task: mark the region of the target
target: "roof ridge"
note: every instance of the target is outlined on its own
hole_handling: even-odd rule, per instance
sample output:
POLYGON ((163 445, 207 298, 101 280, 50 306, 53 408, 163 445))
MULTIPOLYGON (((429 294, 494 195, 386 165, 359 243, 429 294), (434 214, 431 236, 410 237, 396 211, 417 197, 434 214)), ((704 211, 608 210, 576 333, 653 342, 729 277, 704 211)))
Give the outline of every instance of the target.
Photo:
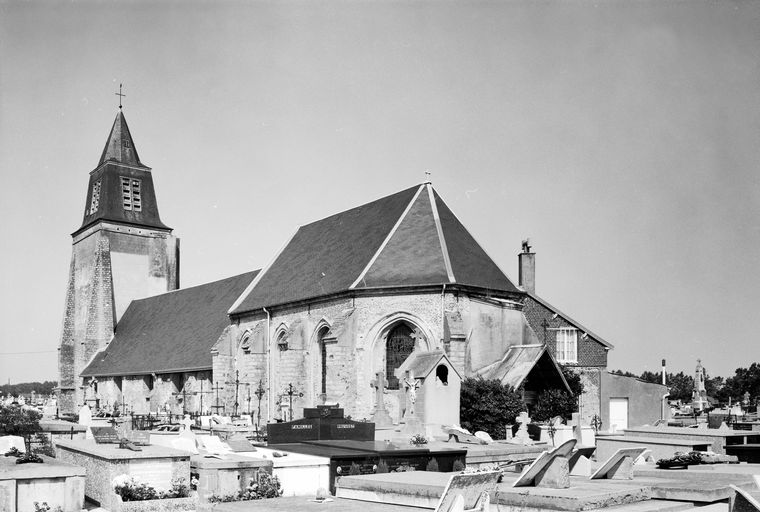
POLYGON ((354 282, 349 286, 349 290, 355 289, 356 287, 364 278, 369 270, 374 264, 389 242, 417 200, 421 192, 425 186, 425 184, 421 184, 394 225, 388 233, 381 244, 370 259, 365 267, 359 274, 354 282))
POLYGON ((444 264, 450 283, 456 283, 456 278, 453 271, 447 246, 437 206, 432 184, 427 183, 426 186, 437 232, 442 253, 443 254, 444 264))
MULTIPOLYGON (((398 194, 400 194, 415 187, 408 187, 408 188, 392 193, 363 204, 332 214, 320 219, 315 220, 306 224, 302 224, 299 228, 307 227, 317 223, 325 221, 334 217, 340 216, 364 208, 368 207, 398 194)), ((425 183, 415 186, 420 188, 425 183)))

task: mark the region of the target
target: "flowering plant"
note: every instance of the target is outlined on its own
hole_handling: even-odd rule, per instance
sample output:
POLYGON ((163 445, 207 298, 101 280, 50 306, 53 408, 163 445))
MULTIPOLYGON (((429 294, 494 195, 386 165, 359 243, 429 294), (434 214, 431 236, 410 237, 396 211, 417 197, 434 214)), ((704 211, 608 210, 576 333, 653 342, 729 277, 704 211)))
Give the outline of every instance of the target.
POLYGON ((115 493, 119 495, 123 501, 138 501, 187 497, 190 493, 190 488, 182 478, 173 479, 171 489, 164 491, 158 491, 153 487, 148 484, 128 475, 119 475, 113 479, 112 483, 115 493))
POLYGON ((213 503, 263 499, 266 498, 274 498, 282 496, 283 492, 280 482, 277 476, 273 476, 268 473, 260 473, 257 478, 252 478, 246 489, 236 494, 219 496, 213 494, 207 498, 209 502, 213 503))

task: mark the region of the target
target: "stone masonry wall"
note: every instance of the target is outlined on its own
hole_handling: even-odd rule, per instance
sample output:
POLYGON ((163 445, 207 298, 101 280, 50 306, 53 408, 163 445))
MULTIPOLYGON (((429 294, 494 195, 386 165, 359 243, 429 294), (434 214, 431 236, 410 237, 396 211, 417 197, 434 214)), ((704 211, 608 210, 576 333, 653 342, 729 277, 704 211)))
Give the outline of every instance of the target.
POLYGON ((59 353, 60 413, 75 414, 85 399, 85 384, 80 375, 95 353, 107 345, 112 337, 119 303, 122 311, 131 300, 175 289, 178 284, 178 240, 166 232, 100 223, 76 236, 73 242, 72 255, 59 353), (135 273, 135 264, 141 256, 145 261, 145 274, 135 273))

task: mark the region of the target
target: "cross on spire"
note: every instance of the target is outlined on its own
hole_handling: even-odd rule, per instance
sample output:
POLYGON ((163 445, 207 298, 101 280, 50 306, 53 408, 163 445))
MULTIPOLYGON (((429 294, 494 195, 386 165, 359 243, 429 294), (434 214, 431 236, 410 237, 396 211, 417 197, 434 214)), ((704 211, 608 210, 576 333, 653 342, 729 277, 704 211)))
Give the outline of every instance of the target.
POLYGON ((123 94, 122 93, 122 85, 120 82, 119 88, 119 92, 117 93, 113 93, 118 96, 119 96, 119 108, 121 111, 122 107, 122 97, 124 97, 127 95, 123 94))

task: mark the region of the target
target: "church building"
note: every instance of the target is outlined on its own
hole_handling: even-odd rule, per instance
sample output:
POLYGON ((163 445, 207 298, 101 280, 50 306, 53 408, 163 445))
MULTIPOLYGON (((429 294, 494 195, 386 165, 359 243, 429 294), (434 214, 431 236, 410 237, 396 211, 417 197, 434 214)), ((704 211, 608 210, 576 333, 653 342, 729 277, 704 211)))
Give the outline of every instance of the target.
POLYGON ((581 403, 582 416, 588 420, 601 409, 599 390, 594 384, 604 370, 611 345, 535 294, 535 256, 524 242, 517 286, 494 262, 452 212, 429 181, 300 227, 266 268, 179 291, 179 242, 160 220, 150 170, 140 162, 123 114, 119 112, 97 168, 91 174, 83 225, 76 231, 60 352, 61 412, 72 412, 82 403, 124 407, 127 411, 256 412, 260 400, 261 421, 300 415, 303 407, 338 402, 353 419, 371 418, 376 405, 372 385, 379 373, 387 379, 386 409, 397 422, 403 385, 396 370, 414 352, 443 351, 460 376, 488 376, 521 388, 529 405, 547 387, 567 388, 558 363, 574 367, 588 387, 581 403))

